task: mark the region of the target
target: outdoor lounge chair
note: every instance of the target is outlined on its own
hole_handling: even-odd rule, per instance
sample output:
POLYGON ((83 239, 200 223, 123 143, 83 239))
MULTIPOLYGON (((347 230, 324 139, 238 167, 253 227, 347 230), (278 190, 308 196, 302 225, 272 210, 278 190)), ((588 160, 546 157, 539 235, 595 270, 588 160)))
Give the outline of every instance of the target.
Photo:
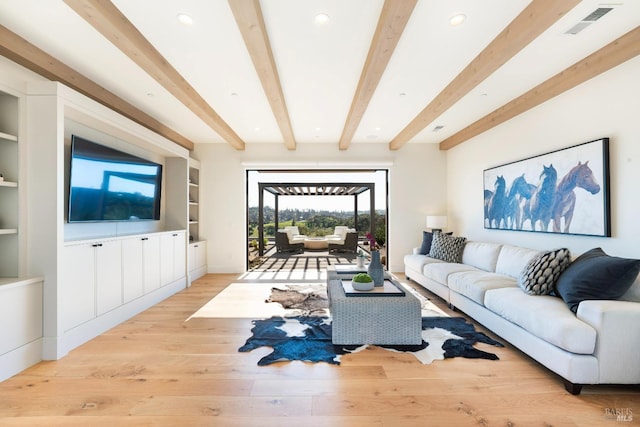
POLYGON ((290 243, 289 238, 287 233, 283 231, 277 231, 275 238, 277 252, 300 252, 304 251, 304 245, 303 241, 295 243, 290 243))
POLYGON ((333 242, 329 240, 328 248, 329 252, 335 251, 338 252, 351 252, 356 253, 358 246, 358 232, 347 232, 343 242, 337 241, 333 242))

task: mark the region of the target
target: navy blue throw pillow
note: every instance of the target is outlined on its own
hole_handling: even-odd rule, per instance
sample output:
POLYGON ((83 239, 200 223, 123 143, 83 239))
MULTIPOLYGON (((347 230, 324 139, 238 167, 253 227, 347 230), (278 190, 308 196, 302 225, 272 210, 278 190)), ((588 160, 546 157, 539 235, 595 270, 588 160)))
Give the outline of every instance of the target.
POLYGON ((423 231, 423 238, 421 246, 419 252, 422 255, 427 255, 429 254, 433 238, 433 234, 431 232, 423 231))
POLYGON ((572 311, 576 313, 580 302, 586 300, 614 300, 620 298, 631 286, 640 272, 640 260, 608 256, 601 248, 594 248, 581 255, 569 265, 559 277, 555 288, 556 294, 562 298, 572 311))

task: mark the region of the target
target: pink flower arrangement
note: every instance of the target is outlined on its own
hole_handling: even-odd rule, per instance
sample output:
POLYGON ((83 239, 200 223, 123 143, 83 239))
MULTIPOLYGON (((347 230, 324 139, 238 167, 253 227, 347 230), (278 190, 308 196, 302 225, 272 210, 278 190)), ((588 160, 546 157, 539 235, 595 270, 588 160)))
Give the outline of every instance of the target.
POLYGON ((369 242, 369 246, 371 250, 375 250, 379 249, 379 247, 375 239, 371 234, 372 233, 367 233, 365 237, 368 241, 369 242))

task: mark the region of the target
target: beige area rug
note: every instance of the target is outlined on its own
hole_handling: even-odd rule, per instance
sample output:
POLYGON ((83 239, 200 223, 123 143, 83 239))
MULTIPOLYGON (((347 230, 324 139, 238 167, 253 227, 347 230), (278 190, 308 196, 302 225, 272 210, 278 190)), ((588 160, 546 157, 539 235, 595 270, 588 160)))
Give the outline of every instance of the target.
MULTIPOLYGON (((325 282, 311 283, 297 283, 293 282, 273 283, 257 283, 237 282, 231 284, 196 312, 189 318, 237 318, 266 319, 275 316, 289 317, 302 315, 301 311, 296 309, 286 309, 278 303, 266 302, 270 297, 274 287, 283 290, 293 290, 304 293, 311 292, 326 296, 326 286, 325 282)), ((421 301, 422 310, 421 317, 440 316, 448 315, 411 287, 400 282, 404 289, 415 296, 421 301)), ((327 308, 324 313, 314 312, 314 315, 320 315, 331 316, 327 308)))

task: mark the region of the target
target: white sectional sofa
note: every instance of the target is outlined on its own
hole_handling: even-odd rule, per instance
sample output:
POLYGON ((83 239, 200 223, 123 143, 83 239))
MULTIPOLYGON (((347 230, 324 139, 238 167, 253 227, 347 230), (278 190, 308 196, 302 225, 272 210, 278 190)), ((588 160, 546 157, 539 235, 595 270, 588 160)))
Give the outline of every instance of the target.
POLYGON ((548 295, 528 295, 518 285, 518 275, 531 259, 541 252, 517 246, 468 241, 464 246, 461 263, 450 263, 419 254, 416 247, 413 254, 404 256, 405 275, 440 297, 457 309, 465 313, 564 379, 566 390, 573 394, 579 394, 583 384, 640 384, 640 282, 638 278, 620 300, 590 300, 581 302, 575 315, 560 297, 548 295))

